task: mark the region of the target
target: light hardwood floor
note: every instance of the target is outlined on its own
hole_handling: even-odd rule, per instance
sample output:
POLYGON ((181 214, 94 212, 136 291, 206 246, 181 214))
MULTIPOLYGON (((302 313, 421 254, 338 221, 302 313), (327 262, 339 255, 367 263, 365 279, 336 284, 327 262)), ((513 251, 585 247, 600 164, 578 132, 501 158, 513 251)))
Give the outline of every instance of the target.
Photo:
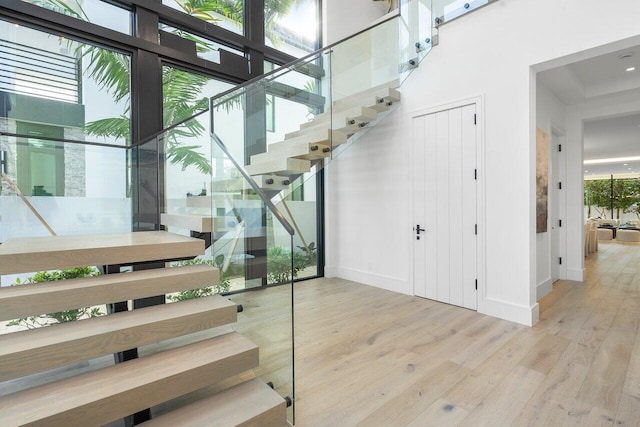
POLYGON ((540 321, 532 328, 478 314, 471 311, 423 299, 397 294, 342 280, 320 279, 296 284, 296 424, 300 426, 562 426, 640 426, 640 245, 609 243, 600 245, 600 250, 587 258, 588 279, 584 282, 556 281, 553 291, 540 301, 540 321))
MULTIPOLYGON (((588 278, 583 282, 557 281, 554 290, 540 301, 540 322, 531 328, 482 315, 472 311, 424 299, 402 295, 343 280, 320 279, 296 283, 295 301, 296 395, 296 426, 303 426, 565 426, 640 426, 640 244, 611 243, 599 244, 599 251, 587 257, 588 278)), ((282 395, 290 394, 290 327, 288 286, 232 296, 233 300, 246 306, 234 328, 260 346, 260 366, 255 373, 273 382, 282 395)), ((0 395, 113 363, 111 355, 89 362, 0 384, 0 395)), ((218 389, 214 386, 176 400, 169 406, 180 406, 195 397, 201 397, 218 389)), ((227 331, 220 328, 194 335, 193 339, 200 339, 227 331)), ((164 342, 142 350, 152 352, 177 344, 164 342)))

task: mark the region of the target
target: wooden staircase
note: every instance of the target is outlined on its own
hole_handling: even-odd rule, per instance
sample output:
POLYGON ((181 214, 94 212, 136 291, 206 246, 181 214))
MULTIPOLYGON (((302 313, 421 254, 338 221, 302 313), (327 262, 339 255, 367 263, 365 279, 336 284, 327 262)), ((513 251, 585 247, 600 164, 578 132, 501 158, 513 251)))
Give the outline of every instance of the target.
POLYGON ((314 162, 322 162, 331 155, 338 147, 347 143, 353 136, 369 129, 400 102, 400 92, 393 88, 399 84, 396 80, 346 97, 333 102, 331 111, 316 115, 313 120, 300 125, 299 130, 286 134, 283 141, 270 144, 267 152, 251 156, 250 163, 246 168, 250 175, 258 177, 269 176, 286 177, 286 182, 291 183, 299 175, 309 172, 314 162))
MULTIPOLYGON (((153 306, 82 320, 0 335, 0 383, 57 368, 218 327, 208 338, 16 392, 0 398, 0 424, 4 427, 23 425, 40 426, 76 426, 103 425, 208 386, 230 382, 232 387, 223 388, 216 394, 149 421, 150 425, 286 425, 286 401, 251 373, 258 365, 258 347, 246 338, 222 326, 237 321, 237 306, 217 294, 209 297, 153 306)), ((158 268, 111 274, 95 277, 0 288, 0 321, 82 307, 131 300, 217 284, 219 279, 218 270, 207 265, 158 268)), ((0 275, 97 265, 127 265, 190 258, 205 252, 202 240, 161 232, 139 232, 112 235, 64 236, 10 240, 0 246, 0 275)))
MULTIPOLYGON (((310 121, 300 124, 299 129, 286 134, 283 141, 269 144, 268 151, 251 156, 250 164, 244 167, 261 189, 271 198, 279 193, 290 190, 291 184, 303 174, 311 172, 314 165, 324 166, 325 159, 337 153, 336 149, 353 141, 370 129, 386 115, 399 105, 401 94, 396 88, 400 81, 394 80, 367 90, 347 96, 333 102, 332 110, 317 115, 310 121)), ((212 194, 201 196, 191 196, 186 198, 185 206, 181 210, 162 214, 160 223, 164 226, 189 230, 192 236, 206 236, 208 245, 223 237, 225 233, 237 234, 236 229, 229 225, 229 213, 241 198, 243 203, 248 203, 251 187, 238 172, 237 176, 220 181, 214 181, 211 188, 212 194), (227 216, 216 216, 219 207, 224 207, 227 216)), ((263 269, 257 269, 250 278, 256 278, 263 274, 263 269)), ((257 200, 256 209, 262 209, 262 204, 257 200)))

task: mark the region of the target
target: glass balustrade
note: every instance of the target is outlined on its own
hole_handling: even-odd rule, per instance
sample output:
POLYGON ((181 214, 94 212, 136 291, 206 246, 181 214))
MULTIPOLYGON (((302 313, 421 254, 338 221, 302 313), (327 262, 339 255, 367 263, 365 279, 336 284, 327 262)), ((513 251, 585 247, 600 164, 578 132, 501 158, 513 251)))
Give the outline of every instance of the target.
MULTIPOLYGON (((293 280, 311 260, 293 246, 292 234, 294 230, 248 175, 244 176, 235 155, 220 140, 212 145, 209 116, 201 114, 170 129, 144 145, 157 146, 162 158, 158 180, 163 183, 159 204, 162 208, 160 224, 171 232, 203 239, 206 247, 205 255, 185 263, 207 263, 219 269, 221 276, 220 284, 176 295, 171 298, 198 298, 214 293, 223 294, 244 308, 232 328, 253 341, 260 349, 260 365, 253 372, 266 382, 271 382, 278 393, 293 400, 293 280)), ((229 108, 225 113, 227 120, 241 123, 242 117, 237 110, 229 108)), ((289 409, 289 420, 294 421, 293 404, 289 409)), ((206 335, 221 333, 215 329, 206 335)))
POLYGON ((77 234, 114 233, 131 231, 130 163, 127 149, 119 147, 84 144, 73 141, 58 141, 30 135, 12 136, 0 134, 0 151, 2 155, 2 191, 0 195, 0 242, 14 238, 77 234))
POLYGON ((432 0, 433 6, 433 22, 436 27, 451 21, 477 9, 497 1, 498 0, 432 0))
MULTIPOLYGON (((257 184, 284 215, 295 230, 293 249, 295 279, 321 276, 322 263, 318 262, 319 250, 323 237, 318 221, 321 216, 322 171, 329 160, 366 132, 379 120, 400 104, 397 89, 401 81, 430 49, 431 35, 430 2, 413 0, 402 4, 407 13, 403 19, 396 15, 365 31, 286 66, 271 72, 259 80, 223 93, 213 98, 211 104, 212 128, 234 158, 241 162, 257 184)), ((230 178, 223 160, 214 159, 213 186, 227 185, 230 178)))

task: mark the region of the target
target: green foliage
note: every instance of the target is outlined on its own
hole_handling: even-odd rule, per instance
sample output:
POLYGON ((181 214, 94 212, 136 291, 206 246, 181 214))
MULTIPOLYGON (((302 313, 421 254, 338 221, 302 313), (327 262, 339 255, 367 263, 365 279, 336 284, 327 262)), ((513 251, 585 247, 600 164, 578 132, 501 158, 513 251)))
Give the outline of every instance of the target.
POLYGON ((286 16, 290 10, 292 6, 300 2, 300 0, 265 0, 265 34, 272 42, 275 47, 279 46, 281 42, 281 38, 274 31, 275 24, 278 18, 286 16))
MULTIPOLYGON (((32 329, 57 323, 63 323, 77 320, 84 317, 96 317, 104 314, 97 308, 86 307, 58 312, 24 318, 15 319, 6 324, 9 326, 23 326, 29 329, 32 329)), ((88 277, 94 277, 99 275, 98 270, 92 267, 81 267, 49 272, 38 272, 33 277, 29 277, 24 283, 18 278, 13 286, 37 283, 44 283, 61 280, 88 277)))
POLYGON ((634 213, 638 216, 638 206, 640 203, 640 179, 636 178, 630 179, 622 179, 614 180, 614 206, 617 210, 617 216, 620 217, 620 210, 624 213, 634 213))
POLYGON ((307 247, 303 246, 297 246, 298 249, 306 256, 308 261, 307 265, 312 265, 316 262, 317 258, 317 249, 315 245, 315 242, 310 242, 307 247))
POLYGON ((309 257, 299 252, 291 252, 280 246, 269 248, 267 252, 267 280, 269 284, 280 284, 288 282, 293 278, 294 280, 298 275, 300 270, 309 265, 309 257))
POLYGON ((243 18, 243 0, 173 0, 185 13, 210 23, 216 24, 221 20, 212 14, 216 13, 237 22, 242 22, 243 18))
POLYGON ((585 206, 589 206, 589 216, 591 216, 591 207, 594 207, 600 217, 606 220, 608 209, 610 209, 611 199, 611 186, 609 180, 586 180, 584 183, 584 187, 585 193, 584 198, 585 206))
MULTIPOLYGON (((89 77, 93 79, 103 91, 112 94, 115 102, 127 101, 125 112, 119 117, 98 120, 86 124, 85 129, 89 135, 123 139, 129 143, 131 135, 130 110, 130 65, 128 56, 114 51, 90 45, 82 44, 76 50, 77 57, 85 59, 85 71, 89 77)), ((203 87, 210 81, 208 77, 170 67, 163 67, 163 124, 165 128, 172 126, 208 108, 208 99, 202 96, 203 87)), ((199 145, 184 145, 184 139, 199 137, 205 130, 197 120, 191 120, 175 129, 169 130, 165 136, 165 154, 172 164, 181 164, 183 171, 190 167, 194 167, 203 174, 212 174, 212 167, 208 158, 198 151, 199 145)), ((237 23, 243 23, 243 0, 173 0, 187 14, 217 25, 220 20, 216 14, 223 16, 237 23)), ((287 14, 293 5, 301 0, 265 0, 265 24, 267 33, 274 43, 278 41, 278 37, 272 30, 276 19, 287 14)), ((78 0, 31 0, 35 4, 52 9, 81 20, 90 21, 78 0)), ((171 30, 178 36, 194 40, 198 52, 202 53, 214 49, 209 45, 179 29, 171 30)), ((225 107, 234 107, 235 102, 225 107)))
POLYGON ((119 139, 124 139, 128 143, 131 137, 130 120, 127 116, 117 117, 97 120, 86 124, 85 129, 88 134, 105 137, 111 137, 119 139))
POLYGON ((130 88, 130 65, 128 56, 109 50, 89 45, 82 45, 79 49, 82 53, 83 57, 87 59, 86 69, 90 77, 99 85, 100 89, 112 94, 116 103, 126 99, 129 104, 130 88))
MULTIPOLYGON (((637 177, 630 179, 613 179, 613 194, 612 191, 612 184, 610 179, 598 180, 590 180, 584 181, 585 195, 585 206, 589 207, 589 216, 591 216, 591 207, 594 207, 600 217, 606 219, 612 203, 619 219, 621 211, 625 213, 633 212, 638 214, 638 205, 640 205, 640 181, 637 177)), ((611 213, 613 218, 613 211, 611 213)))
MULTIPOLYGON (((182 291, 174 295, 168 295, 167 298, 171 301, 175 302, 198 298, 209 296, 215 294, 223 294, 229 292, 230 288, 230 281, 221 270, 220 279, 218 284, 206 287, 182 291)), ((196 258, 192 260, 179 261, 172 264, 172 266, 177 266, 200 265, 206 264, 220 269, 224 263, 224 255, 219 255, 213 260, 204 260, 201 258, 196 258)))

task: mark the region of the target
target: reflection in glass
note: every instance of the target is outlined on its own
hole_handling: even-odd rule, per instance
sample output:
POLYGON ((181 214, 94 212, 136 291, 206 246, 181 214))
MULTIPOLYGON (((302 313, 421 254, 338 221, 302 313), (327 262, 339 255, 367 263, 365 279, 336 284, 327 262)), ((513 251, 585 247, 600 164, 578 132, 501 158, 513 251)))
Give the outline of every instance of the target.
POLYGON ((127 34, 131 34, 132 12, 112 3, 98 0, 66 0, 62 1, 56 0, 21 0, 49 10, 99 25, 127 34))
MULTIPOLYGON (((0 243, 12 238, 46 236, 51 235, 45 223, 58 235, 126 232, 131 230, 130 167, 126 148, 118 148, 67 142, 56 142, 30 137, 11 137, 0 134, 0 149, 3 155, 2 191, 0 195, 0 243)), ((32 124, 20 124, 31 129, 32 124)))
POLYGON ((265 0, 265 32, 267 45, 275 47, 295 57, 302 57, 316 50, 319 44, 318 35, 318 0, 297 0, 291 1, 265 0))
MULTIPOLYGON (((160 30, 191 41, 195 44, 196 55, 200 58, 214 62, 220 63, 220 50, 225 50, 242 57, 244 56, 243 52, 233 49, 210 40, 196 35, 187 31, 180 29, 161 23, 158 25, 160 30)), ((160 38, 162 39, 162 34, 160 38)))
POLYGON ((214 24, 238 34, 243 34, 244 27, 243 24, 243 10, 244 4, 243 0, 207 1, 185 0, 162 0, 162 4, 202 20, 209 23, 214 24))
MULTIPOLYGON (((20 123, 36 123, 62 130, 54 136, 69 140, 90 141, 118 145, 128 145, 130 138, 130 57, 121 53, 68 39, 64 37, 0 21, 0 95, 3 106, 1 114, 8 119, 5 132, 17 133, 20 123)), ((30 134, 38 131, 31 125, 30 134)))

